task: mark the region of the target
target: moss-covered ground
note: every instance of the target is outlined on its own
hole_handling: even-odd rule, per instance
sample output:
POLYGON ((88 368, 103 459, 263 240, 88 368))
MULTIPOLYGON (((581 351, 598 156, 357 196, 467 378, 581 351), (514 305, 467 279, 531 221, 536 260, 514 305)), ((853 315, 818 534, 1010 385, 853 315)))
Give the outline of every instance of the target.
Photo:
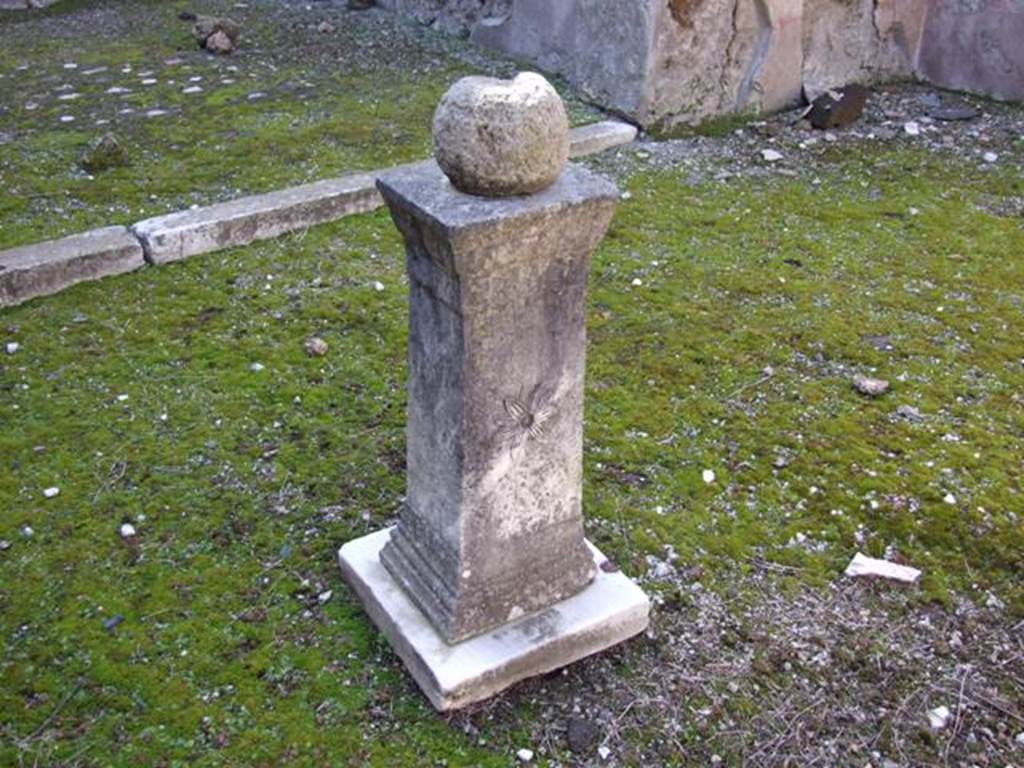
MULTIPOLYGON (((458 729, 430 711, 340 579, 333 555, 340 543, 388 523, 403 496, 405 297, 401 243, 382 211, 249 247, 81 286, 0 313, 1 340, 21 345, 0 361, 0 537, 10 543, 0 558, 0 759, 4 765, 509 765, 531 726, 532 706, 511 692, 501 726, 458 729), (314 333, 330 344, 325 357, 307 357, 302 343, 314 333), (138 535, 125 541, 117 531, 128 521, 138 535)), ((1019 217, 990 214, 993 200, 1022 196, 1024 177, 907 149, 828 154, 819 178, 756 177, 694 188, 674 170, 638 172, 593 265, 591 290, 584 499, 590 537, 633 576, 669 544, 710 589, 729 589, 728 577, 765 560, 786 568, 792 582, 816 587, 836 579, 855 550, 905 559, 925 571, 920 602, 999 596, 1010 617, 1024 612, 1022 460, 1024 448, 1024 228, 1019 217), (849 386, 855 373, 873 373, 892 382, 890 394, 867 400, 849 386)), ((761 705, 755 697, 720 727, 739 733, 761 705)), ((764 695, 785 698, 785 680, 768 669, 764 695)), ((546 682, 548 696, 571 696, 569 677, 546 682)), ((615 671, 623 679, 651 673, 627 662, 615 671)), ((556 743, 547 756, 570 757, 556 743)))
MULTIPOLYGON (((112 224, 129 224, 148 216, 365 169, 379 168, 428 157, 431 116, 442 93, 459 76, 484 72, 507 75, 515 65, 473 51, 469 44, 414 25, 401 25, 381 11, 351 12, 336 4, 254 0, 244 6, 222 0, 201 3, 200 12, 229 14, 243 23, 243 43, 233 55, 219 58, 198 50, 188 25, 176 17, 193 2, 143 0, 62 1, 43 12, 0 13, 0 249, 112 224), (112 132, 127 152, 130 165, 89 174, 80 162, 91 141, 112 132), (331 32, 318 31, 321 21, 331 24, 331 32)), ((575 123, 593 120, 597 113, 563 88, 575 123)))

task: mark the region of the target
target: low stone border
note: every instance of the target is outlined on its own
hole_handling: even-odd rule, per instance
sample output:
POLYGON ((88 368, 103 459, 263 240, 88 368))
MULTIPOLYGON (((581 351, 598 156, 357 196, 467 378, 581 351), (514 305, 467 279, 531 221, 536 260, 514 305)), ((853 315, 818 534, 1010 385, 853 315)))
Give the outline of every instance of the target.
POLYGON ((0 307, 16 305, 35 297, 54 293, 77 283, 128 272, 144 266, 143 247, 126 227, 114 226, 94 230, 57 240, 30 245, 0 252, 0 307))
MULTIPOLYGON (((129 227, 107 227, 56 240, 0 251, 0 307, 16 305, 35 297, 52 294, 77 283, 134 270, 145 263, 162 264, 205 253, 244 245, 379 208, 384 203, 376 188, 376 179, 382 170, 336 178, 144 220, 129 227)), ((572 129, 570 157, 578 158, 632 142, 638 133, 634 126, 618 121, 605 121, 572 129)))

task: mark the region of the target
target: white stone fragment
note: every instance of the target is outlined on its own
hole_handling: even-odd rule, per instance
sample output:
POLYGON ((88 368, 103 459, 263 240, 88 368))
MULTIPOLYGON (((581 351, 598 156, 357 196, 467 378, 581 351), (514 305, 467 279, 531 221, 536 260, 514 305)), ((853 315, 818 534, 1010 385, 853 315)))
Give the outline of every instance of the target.
POLYGON ((783 159, 783 155, 779 151, 772 149, 765 149, 761 151, 762 160, 771 163, 777 162, 783 159))
POLYGON ((956 505, 957 501, 956 496, 952 493, 948 493, 944 496, 943 501, 948 505, 956 505))
POLYGON ((375 291, 380 292, 385 290, 384 284, 379 281, 373 281, 372 286, 375 291))
POLYGON ((317 598, 319 604, 322 605, 326 604, 332 598, 333 594, 333 590, 328 590, 319 594, 317 598))
POLYGON ((851 561, 844 574, 849 577, 871 577, 884 578, 911 584, 915 584, 921 575, 921 571, 908 566, 904 566, 884 560, 868 557, 858 552, 851 561))
POLYGON ((942 705, 933 709, 928 712, 928 717, 930 725, 933 730, 942 730, 947 726, 951 717, 951 712, 947 706, 942 705))
POLYGON ((259 372, 263 371, 266 367, 262 364, 257 362, 253 362, 249 367, 252 372, 259 372))
POLYGON ((49 487, 43 490, 43 494, 45 498, 53 498, 60 494, 60 490, 58 487, 49 487))
POLYGON ((120 526, 119 531, 119 535, 123 538, 127 539, 136 536, 136 529, 131 523, 125 523, 120 526))
POLYGON ((531 762, 534 757, 534 753, 531 749, 523 748, 516 751, 516 756, 518 760, 524 763, 531 762))
POLYGON ((909 136, 915 137, 920 135, 921 132, 919 124, 915 121, 909 121, 904 124, 904 132, 909 136))
POLYGON ((598 753, 599 757, 603 760, 608 760, 612 754, 611 749, 603 745, 598 748, 598 753))
POLYGON ((5 347, 6 353, 12 355, 16 353, 20 347, 20 344, 17 342, 8 342, 5 347))
POLYGON ((990 151, 988 151, 983 154, 983 161, 990 164, 995 163, 998 161, 999 157, 997 153, 990 151))
POLYGON ((702 473, 702 478, 705 483, 708 484, 714 483, 716 479, 716 474, 713 470, 709 469, 705 469, 702 473))

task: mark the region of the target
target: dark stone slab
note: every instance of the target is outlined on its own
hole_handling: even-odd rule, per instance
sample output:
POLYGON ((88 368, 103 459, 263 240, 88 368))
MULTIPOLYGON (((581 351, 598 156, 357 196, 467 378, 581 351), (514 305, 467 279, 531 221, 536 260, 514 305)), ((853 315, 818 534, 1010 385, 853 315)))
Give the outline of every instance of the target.
POLYGON ((870 91, 864 86, 857 84, 850 84, 845 87, 826 92, 815 99, 812 104, 808 117, 813 127, 820 129, 846 128, 856 122, 861 116, 870 91))

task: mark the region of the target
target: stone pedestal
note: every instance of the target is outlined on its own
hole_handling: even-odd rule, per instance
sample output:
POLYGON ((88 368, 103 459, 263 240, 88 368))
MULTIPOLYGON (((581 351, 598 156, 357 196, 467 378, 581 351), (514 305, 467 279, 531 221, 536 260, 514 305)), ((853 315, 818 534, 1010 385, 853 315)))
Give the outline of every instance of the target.
POLYGON ((581 505, 583 392, 585 356, 585 295, 590 256, 607 229, 618 195, 611 182, 570 164, 551 187, 534 195, 496 199, 476 197, 457 191, 434 163, 428 163, 385 176, 378 185, 406 242, 410 295, 407 497, 397 528, 346 545, 339 554, 346 576, 435 705, 444 709, 484 698, 516 680, 556 668, 634 635, 646 628, 648 604, 643 593, 622 574, 600 572, 602 557, 584 541, 581 505))

